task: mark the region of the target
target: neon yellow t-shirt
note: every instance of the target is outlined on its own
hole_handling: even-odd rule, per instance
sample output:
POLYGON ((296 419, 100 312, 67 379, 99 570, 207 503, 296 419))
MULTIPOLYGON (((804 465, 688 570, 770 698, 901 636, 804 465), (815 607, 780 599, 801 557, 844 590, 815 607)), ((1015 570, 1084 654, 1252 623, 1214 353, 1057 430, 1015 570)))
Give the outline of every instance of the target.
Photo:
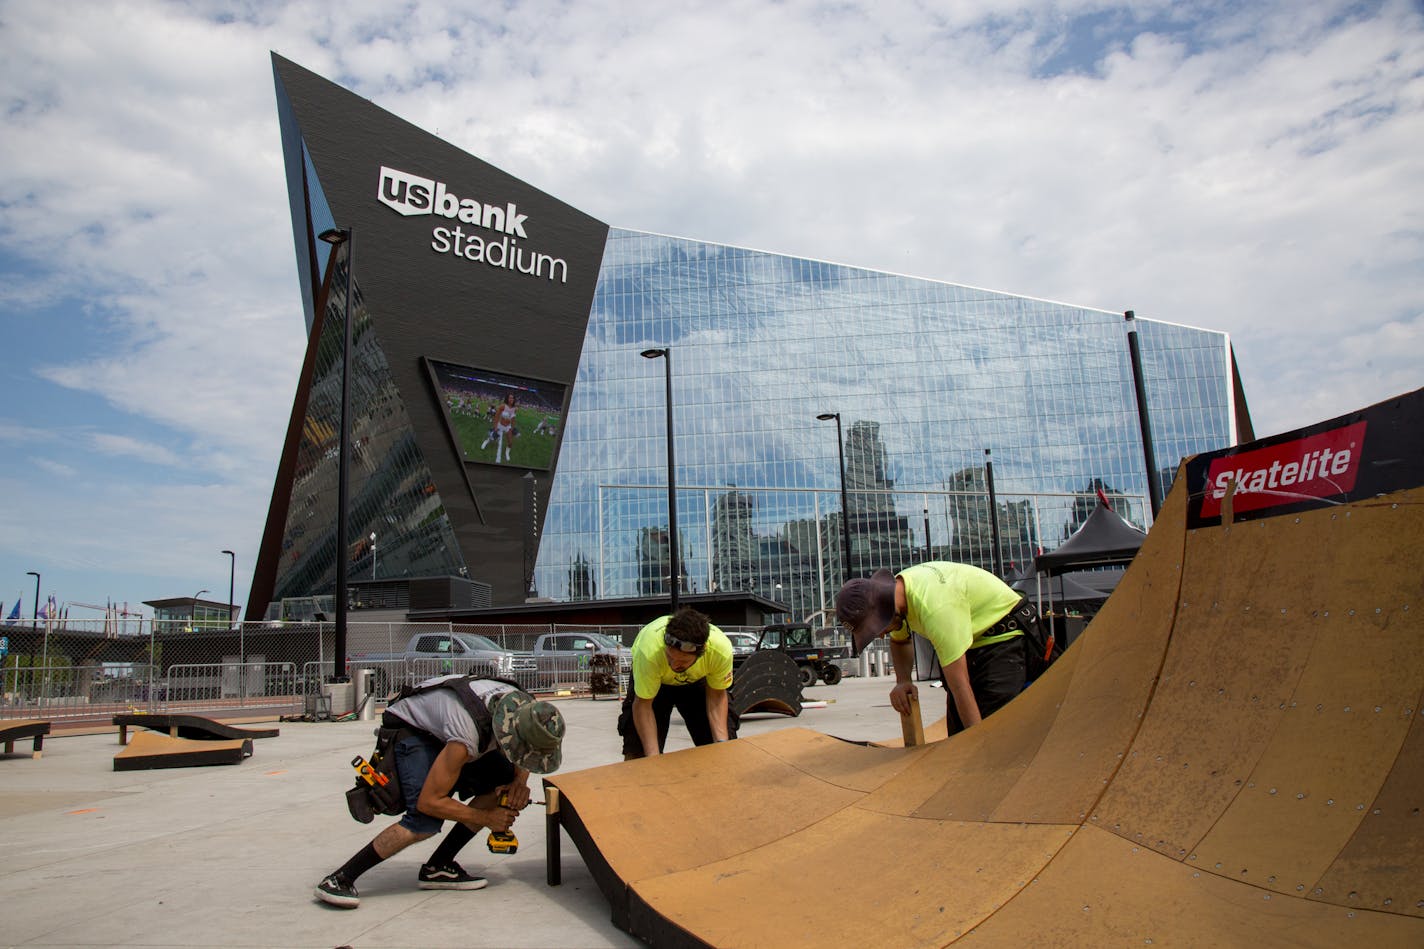
POLYGON ((632 670, 635 695, 648 701, 656 696, 662 684, 675 685, 689 684, 706 679, 709 689, 724 690, 730 687, 733 681, 733 650, 730 642, 722 631, 714 625, 710 626, 708 642, 704 653, 683 673, 674 672, 667 661, 664 631, 671 616, 662 616, 643 627, 639 632, 632 647, 632 670))
POLYGON ((901 571, 897 576, 904 582, 907 605, 906 622, 889 636, 894 641, 907 641, 912 631, 931 641, 941 665, 947 665, 957 660, 971 648, 990 644, 1023 635, 1021 631, 985 636, 985 632, 1012 610, 1022 597, 992 573, 970 565, 951 562, 928 562, 901 571))

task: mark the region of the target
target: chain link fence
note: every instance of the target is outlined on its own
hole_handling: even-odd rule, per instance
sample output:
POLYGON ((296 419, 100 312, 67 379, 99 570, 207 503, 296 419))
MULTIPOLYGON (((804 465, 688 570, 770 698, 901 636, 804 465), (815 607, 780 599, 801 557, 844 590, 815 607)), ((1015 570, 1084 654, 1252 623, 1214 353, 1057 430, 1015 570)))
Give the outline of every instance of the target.
MULTIPOLYGON (((0 626, 8 650, 0 676, 0 719, 45 719, 62 728, 102 727, 120 713, 181 713, 241 719, 374 717, 387 698, 403 687, 443 674, 478 674, 509 679, 527 691, 540 695, 622 699, 631 669, 631 645, 640 627, 635 625, 546 624, 542 625, 348 622, 345 660, 336 662, 334 623, 243 623, 228 629, 175 629, 147 620, 130 620, 117 630, 113 624, 72 620, 37 624, 18 622, 0 626)), ((817 631, 828 643, 843 644, 844 632, 828 627, 817 631)), ((846 675, 866 674, 864 660, 842 662, 846 675)), ((870 674, 884 673, 886 662, 871 659, 870 674)), ((725 626, 723 631, 759 633, 761 628, 725 626)))
POLYGON ((198 714, 242 718, 369 716, 390 694, 428 678, 452 673, 500 676, 533 693, 621 698, 631 664, 629 646, 639 627, 547 624, 534 626, 348 621, 345 661, 336 660, 335 623, 243 623, 228 629, 171 629, 147 619, 126 621, 120 629, 103 621, 14 622, 0 627, 7 649, 0 675, 0 719, 47 719, 64 728, 108 724, 116 714, 133 712, 198 714), (553 649, 563 644, 570 633, 577 649, 553 649))

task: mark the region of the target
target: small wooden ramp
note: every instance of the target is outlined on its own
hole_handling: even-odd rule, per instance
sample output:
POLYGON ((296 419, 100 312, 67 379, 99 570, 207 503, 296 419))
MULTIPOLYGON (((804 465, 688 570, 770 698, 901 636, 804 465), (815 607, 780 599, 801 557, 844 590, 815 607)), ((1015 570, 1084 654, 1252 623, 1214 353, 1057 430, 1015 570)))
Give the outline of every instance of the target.
POLYGON ((240 763, 252 754, 253 748, 251 739, 225 739, 201 740, 180 738, 146 731, 135 733, 131 741, 113 757, 113 771, 147 770, 190 767, 240 763))
POLYGON ((188 714, 148 713, 123 713, 113 716, 112 724, 118 726, 120 744, 127 744, 128 728, 140 727, 168 733, 170 737, 198 740, 222 739, 226 740, 241 739, 247 740, 280 736, 280 730, 276 728, 258 729, 235 727, 229 724, 202 716, 188 714))
POLYGON ((12 754, 15 741, 32 739, 32 758, 38 759, 42 756, 43 738, 50 733, 52 722, 45 720, 0 720, 0 746, 5 754, 12 754))
POLYGON ((1088 630, 1037 683, 989 720, 949 740, 908 749, 857 745, 798 729, 545 779, 559 791, 561 819, 608 897, 616 924, 657 946, 795 946, 1098 945, 1424 946, 1424 558, 1424 395, 1418 392, 1329 423, 1188 462, 1139 555, 1088 630))

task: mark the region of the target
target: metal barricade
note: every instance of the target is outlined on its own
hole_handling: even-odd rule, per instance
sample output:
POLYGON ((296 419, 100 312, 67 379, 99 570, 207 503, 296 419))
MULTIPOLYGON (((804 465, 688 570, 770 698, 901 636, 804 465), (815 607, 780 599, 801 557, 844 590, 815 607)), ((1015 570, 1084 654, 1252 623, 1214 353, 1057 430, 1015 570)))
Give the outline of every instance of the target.
POLYGON ((288 662, 177 664, 169 667, 159 687, 153 690, 153 700, 159 711, 228 712, 294 714, 302 709, 303 692, 297 676, 295 664, 288 662))

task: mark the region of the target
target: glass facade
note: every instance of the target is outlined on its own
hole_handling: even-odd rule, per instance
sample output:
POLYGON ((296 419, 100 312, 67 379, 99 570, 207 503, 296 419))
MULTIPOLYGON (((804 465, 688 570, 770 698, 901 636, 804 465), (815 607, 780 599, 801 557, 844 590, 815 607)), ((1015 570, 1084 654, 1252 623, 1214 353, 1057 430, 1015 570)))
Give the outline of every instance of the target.
MULTIPOLYGON (((1129 520, 1147 527, 1150 513, 1124 318, 1119 314, 733 247, 613 229, 608 241, 538 555, 537 592, 558 599, 652 595, 668 590, 665 369, 662 361, 639 358, 645 348, 671 349, 680 570, 685 591, 751 589, 788 604, 801 617, 826 605, 846 575, 904 566, 930 556, 994 565, 986 460, 991 460, 1004 571, 1021 570, 1037 548, 1052 549, 1087 515, 1101 490, 1129 520), (840 413, 851 550, 844 549, 836 423, 816 420, 822 413, 840 413)), ((1169 479, 1180 457, 1230 444, 1232 430, 1228 343, 1222 333, 1138 319, 1156 457, 1169 479)))

